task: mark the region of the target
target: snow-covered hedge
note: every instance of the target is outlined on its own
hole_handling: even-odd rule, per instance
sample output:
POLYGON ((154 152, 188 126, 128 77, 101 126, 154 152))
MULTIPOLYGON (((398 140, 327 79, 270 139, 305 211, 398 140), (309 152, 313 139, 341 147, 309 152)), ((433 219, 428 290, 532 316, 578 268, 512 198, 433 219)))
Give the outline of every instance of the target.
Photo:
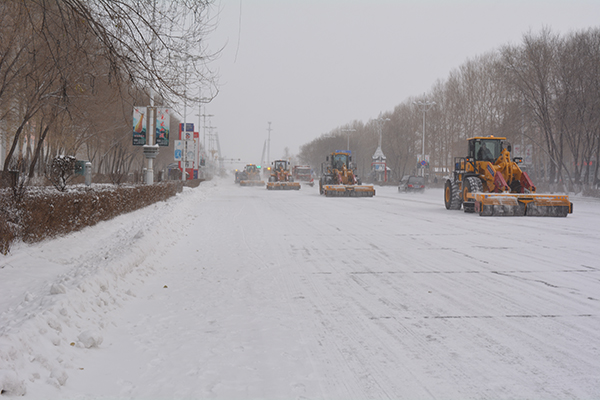
POLYGON ((22 195, 16 198, 11 190, 7 189, 0 191, 0 243, 0 253, 5 254, 10 250, 11 243, 16 239, 31 243, 59 235, 66 234, 114 217, 121 214, 130 212, 167 199, 182 190, 182 183, 177 180, 150 185, 116 187, 109 185, 90 188, 83 186, 71 187, 64 192, 58 192, 54 189, 33 187, 27 189, 22 195))

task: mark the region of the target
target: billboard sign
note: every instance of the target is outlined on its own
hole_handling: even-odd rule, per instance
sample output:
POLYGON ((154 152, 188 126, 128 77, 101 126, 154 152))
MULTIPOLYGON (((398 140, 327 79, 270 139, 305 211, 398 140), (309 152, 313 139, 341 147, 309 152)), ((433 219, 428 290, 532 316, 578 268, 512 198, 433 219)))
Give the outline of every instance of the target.
POLYGON ((145 117, 147 113, 146 107, 134 107, 133 112, 133 146, 141 146, 146 145, 146 133, 147 135, 146 119, 145 117))
POLYGON ((190 169, 194 168, 196 156, 196 144, 195 140, 191 139, 192 140, 186 140, 186 155, 185 159, 186 163, 186 169, 190 169))
POLYGON ((170 116, 170 108, 158 107, 156 113, 156 143, 160 146, 169 146, 169 138, 170 116))
POLYGON ((193 123, 189 123, 183 124, 185 123, 180 123, 179 125, 180 135, 180 139, 185 140, 193 139, 194 124, 193 123))
POLYGON ((195 155, 196 151, 196 144, 195 140, 174 140, 174 161, 182 162, 185 161, 185 168, 194 168, 195 161, 196 157, 195 155))
POLYGON ((513 147, 513 156, 522 158, 525 165, 532 165, 533 163, 533 146, 532 144, 524 145, 515 144, 513 147))
POLYGON ((181 140, 175 140, 174 143, 174 161, 179 161, 180 163, 183 159, 183 153, 185 149, 185 142, 181 140))
POLYGON ((525 150, 524 163, 527 165, 532 165, 533 163, 533 145, 531 144, 529 144, 525 146, 525 150))

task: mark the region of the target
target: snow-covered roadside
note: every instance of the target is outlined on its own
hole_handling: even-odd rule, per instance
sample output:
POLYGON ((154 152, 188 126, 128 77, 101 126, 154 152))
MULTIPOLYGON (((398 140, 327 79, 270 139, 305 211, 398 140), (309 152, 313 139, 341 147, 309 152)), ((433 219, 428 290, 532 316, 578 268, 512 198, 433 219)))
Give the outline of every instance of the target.
POLYGON ((444 210, 442 189, 431 189, 422 194, 402 194, 394 187, 378 187, 375 198, 325 199, 315 187, 294 191, 268 191, 263 187, 240 187, 228 179, 190 190, 166 202, 46 244, 20 247, 12 253, 10 266, 0 269, 0 280, 6 280, 10 271, 16 297, 1 306, 0 355, 5 380, 17 389, 26 388, 25 400, 47 400, 244 398, 303 399, 425 398, 434 399, 495 398, 597 398, 600 388, 598 273, 600 202, 596 199, 573 198, 576 212, 566 218, 486 217, 444 210), (33 275, 34 264, 53 274, 33 275))
POLYGON ((29 384, 40 380, 58 386, 64 385, 68 378, 68 370, 74 368, 71 361, 77 349, 98 346, 102 341, 102 328, 111 322, 111 311, 122 307, 135 293, 135 287, 155 271, 154 257, 178 240, 177 233, 189 223, 189 209, 203 200, 218 188, 215 182, 206 182, 196 189, 184 188, 183 192, 168 200, 55 240, 32 245, 16 244, 10 255, 0 258, 0 390, 3 395, 24 395, 29 384))

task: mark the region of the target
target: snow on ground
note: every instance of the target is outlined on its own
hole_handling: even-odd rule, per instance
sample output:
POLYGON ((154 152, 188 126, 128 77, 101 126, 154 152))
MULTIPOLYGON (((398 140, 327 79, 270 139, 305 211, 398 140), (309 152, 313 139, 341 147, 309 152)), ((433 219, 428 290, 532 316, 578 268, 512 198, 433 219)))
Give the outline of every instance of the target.
POLYGON ((444 210, 441 189, 429 189, 423 194, 398 193, 395 187, 378 187, 375 198, 323 198, 316 187, 286 192, 235 186, 230 179, 203 183, 169 200, 67 236, 33 245, 17 244, 10 255, 0 258, 0 383, 1 397, 32 399, 459 399, 471 398, 585 399, 600 398, 600 200, 574 197, 574 213, 566 218, 486 217, 444 210))

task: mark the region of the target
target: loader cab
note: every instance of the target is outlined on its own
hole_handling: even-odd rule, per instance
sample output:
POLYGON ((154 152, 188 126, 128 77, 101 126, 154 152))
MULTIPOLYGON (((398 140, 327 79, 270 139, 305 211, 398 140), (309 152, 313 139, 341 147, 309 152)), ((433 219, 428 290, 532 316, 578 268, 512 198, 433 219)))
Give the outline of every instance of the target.
POLYGON ((275 171, 280 171, 280 169, 284 171, 288 170, 287 163, 288 165, 287 161, 283 160, 278 160, 273 162, 273 166, 275 171))
POLYGON ((468 141, 468 157, 475 161, 488 161, 494 163, 502 153, 503 143, 503 138, 486 137, 484 138, 473 138, 468 141))
POLYGON ((342 170, 344 166, 348 169, 350 169, 350 164, 351 158, 350 154, 343 152, 337 152, 332 154, 332 166, 333 168, 338 170, 342 170))

